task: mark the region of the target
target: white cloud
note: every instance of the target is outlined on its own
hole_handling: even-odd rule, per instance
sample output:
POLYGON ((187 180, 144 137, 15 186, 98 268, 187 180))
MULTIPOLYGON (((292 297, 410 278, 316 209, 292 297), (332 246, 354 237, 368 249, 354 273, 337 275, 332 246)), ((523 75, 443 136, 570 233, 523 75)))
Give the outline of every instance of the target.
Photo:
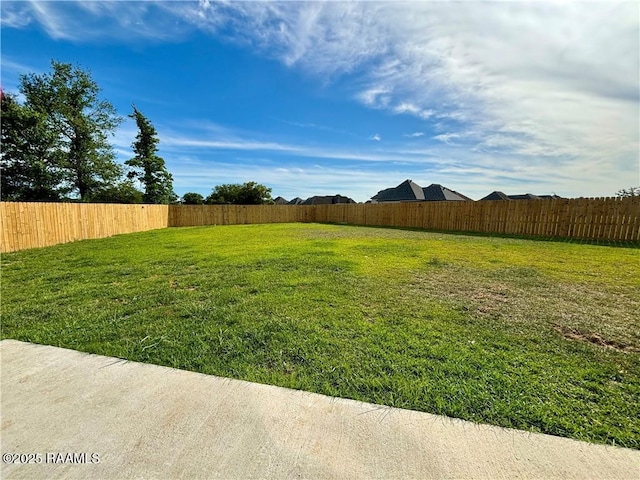
POLYGON ((366 105, 371 107, 382 108, 387 107, 390 101, 390 96, 391 90, 380 86, 376 86, 360 92, 356 97, 359 100, 366 105))
POLYGON ((406 137, 412 138, 416 138, 424 136, 425 134, 424 132, 418 131, 420 132, 415 132, 408 134, 403 135, 406 137))
POLYGON ((381 141, 381 136, 377 133, 370 137, 370 139, 378 142, 381 141))
MULTIPOLYGON (((143 38, 148 40, 165 41, 174 41, 180 39, 187 32, 193 29, 192 22, 187 22, 175 17, 167 2, 106 0, 96 1, 48 1, 29 0, 23 1, 3 2, 1 18, 3 27, 22 28, 36 21, 52 39, 79 42, 94 41, 107 38, 115 41, 124 42, 143 38)), ((180 2, 185 9, 185 14, 190 4, 186 2, 180 2)))
POLYGON ((405 102, 401 102, 401 103, 395 106, 391 109, 394 113, 401 114, 405 113, 414 115, 426 120, 431 117, 436 113, 434 110, 428 109, 422 109, 414 104, 405 102))
POLYGON ((410 103, 402 102, 402 103, 393 107, 393 111, 396 113, 411 113, 417 115, 421 113, 421 109, 418 107, 410 103))
POLYGON ((243 32, 256 32, 250 38, 255 48, 282 61, 286 65, 328 77, 348 73, 353 80, 355 98, 368 107, 415 115, 428 121, 435 119, 453 122, 438 140, 450 142, 460 135, 479 152, 499 155, 510 151, 509 163, 527 164, 539 156, 558 158, 557 163, 583 167, 600 175, 617 175, 617 181, 624 180, 631 165, 636 175, 639 144, 639 4, 632 2, 488 2, 466 3, 462 10, 459 3, 440 2, 272 3, 250 2, 231 5, 233 22, 242 17, 243 32))
POLYGON ((7 3, 3 4, 0 16, 0 25, 4 28, 22 28, 30 24, 32 20, 29 10, 29 6, 15 2, 10 8, 7 8, 7 3))
POLYGON ((456 139, 461 137, 461 134, 457 133, 448 133, 444 134, 440 134, 433 137, 432 138, 440 141, 446 144, 452 144, 451 139, 456 139))

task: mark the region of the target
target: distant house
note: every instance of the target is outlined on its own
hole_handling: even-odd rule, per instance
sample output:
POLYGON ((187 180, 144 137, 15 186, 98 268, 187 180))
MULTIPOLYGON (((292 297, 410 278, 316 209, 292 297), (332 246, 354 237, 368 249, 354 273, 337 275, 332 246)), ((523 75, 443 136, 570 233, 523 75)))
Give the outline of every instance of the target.
POLYGON ((507 195, 502 192, 498 191, 494 191, 480 200, 480 201, 497 200, 510 200, 510 199, 507 195))
POLYGON ((511 200, 539 200, 540 198, 541 197, 528 193, 524 194, 512 195, 507 196, 511 200))
POLYGON ((539 195, 538 197, 542 199, 563 199, 564 197, 559 196, 555 194, 551 195, 539 195))
POLYGON ((472 201, 472 199, 439 184, 433 184, 423 188, 411 180, 407 179, 396 187, 382 190, 372 197, 371 203, 397 202, 418 201, 472 201))
POLYGON ((392 188, 388 188, 380 191, 371 199, 373 203, 410 201, 424 201, 424 193, 422 188, 411 180, 407 179, 396 187, 392 188))
POLYGON ((536 195, 528 193, 524 194, 512 195, 507 195, 500 191, 494 191, 480 200, 480 201, 491 200, 531 200, 542 199, 563 198, 556 195, 536 195))
POLYGON ((287 200, 280 196, 279 196, 274 199, 274 204, 279 205, 287 205, 289 202, 287 200))
POLYGON ((299 197, 297 197, 288 202, 288 205, 298 205, 302 204, 303 200, 299 197))
POLYGON ((299 204, 304 205, 315 205, 338 204, 343 204, 356 203, 354 200, 348 197, 340 195, 335 195, 331 196, 316 196, 310 197, 299 204))
POLYGON ((438 184, 431 184, 430 186, 423 188, 424 197, 425 201, 473 201, 472 199, 463 195, 458 192, 448 189, 448 188, 438 184))

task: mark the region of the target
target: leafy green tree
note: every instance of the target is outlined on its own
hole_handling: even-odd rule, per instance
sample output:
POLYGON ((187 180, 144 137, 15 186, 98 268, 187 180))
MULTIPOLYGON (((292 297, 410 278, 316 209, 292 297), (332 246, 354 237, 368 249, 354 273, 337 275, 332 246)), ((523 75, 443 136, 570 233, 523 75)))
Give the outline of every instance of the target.
POLYGON ((227 184, 216 186, 206 200, 206 204, 231 204, 256 205, 273 203, 271 196, 271 189, 255 182, 248 182, 243 184, 227 184))
POLYGON ((128 179, 114 185, 108 186, 94 193, 89 200, 95 203, 109 203, 132 204, 139 204, 144 202, 144 194, 134 186, 133 180, 128 179))
POLYGON ((79 195, 81 200, 87 200, 96 192, 115 183, 122 173, 122 169, 115 161, 113 151, 108 139, 122 120, 116 113, 115 109, 108 101, 98 99, 100 89, 89 73, 69 64, 51 61, 52 73, 40 75, 30 74, 21 76, 20 89, 26 99, 25 106, 42 116, 46 131, 57 139, 57 152, 61 156, 60 171, 70 191, 79 195))
POLYGON ((60 166, 61 158, 59 154, 57 138, 47 127, 44 115, 26 106, 20 105, 13 96, 0 91, 1 130, 0 167, 2 171, 1 180, 1 199, 12 201, 58 201, 65 192, 61 185, 63 177, 60 166))
POLYGON ((228 204, 239 203, 237 200, 239 199, 241 184, 223 184, 215 187, 210 195, 206 198, 205 202, 208 204, 228 204))
POLYGON ((197 193, 189 192, 183 195, 182 199, 182 203, 188 205, 192 205, 203 204, 204 202, 204 198, 201 194, 197 193))
POLYGON ((145 188, 144 203, 161 204, 169 204, 176 198, 173 192, 172 175, 166 170, 164 158, 157 156, 157 146, 159 142, 155 128, 152 123, 133 105, 133 114, 129 115, 136 121, 139 131, 135 141, 132 145, 136 157, 125 162, 125 164, 136 169, 128 174, 129 178, 138 178, 145 188))
POLYGON ((615 196, 622 197, 633 197, 640 196, 640 187, 631 187, 627 189, 622 189, 617 192, 615 196))

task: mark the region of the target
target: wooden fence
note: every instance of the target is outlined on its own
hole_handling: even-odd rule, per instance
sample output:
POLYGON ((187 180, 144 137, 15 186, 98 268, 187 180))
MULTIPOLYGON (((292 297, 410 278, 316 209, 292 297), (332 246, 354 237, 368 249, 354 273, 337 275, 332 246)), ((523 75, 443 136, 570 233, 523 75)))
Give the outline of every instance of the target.
POLYGON ((314 222, 344 223, 360 225, 370 225, 408 227, 441 230, 553 237, 635 242, 640 241, 640 197, 626 198, 591 198, 465 202, 461 201, 367 204, 322 205, 316 207, 314 222))
POLYGON ((171 205, 169 211, 169 226, 175 227, 192 226, 270 223, 289 223, 302 222, 306 223, 315 221, 316 206, 261 205, 171 205))
POLYGON ((0 203, 1 238, 2 242, 0 251, 7 252, 68 242, 82 239, 97 238, 125 233, 170 227, 259 223, 300 222, 340 223, 360 225, 408 227, 441 230, 631 242, 640 242, 640 197, 624 198, 597 198, 467 202, 429 202, 370 204, 347 204, 304 206, 281 206, 275 205, 253 206, 218 205, 214 206, 81 204, 63 203, 0 203))
POLYGON ((0 205, 1 237, 1 252, 8 252, 38 247, 43 247, 85 239, 100 238, 120 234, 164 228, 168 227, 168 205, 128 205, 106 204, 52 203, 2 203, 0 205))

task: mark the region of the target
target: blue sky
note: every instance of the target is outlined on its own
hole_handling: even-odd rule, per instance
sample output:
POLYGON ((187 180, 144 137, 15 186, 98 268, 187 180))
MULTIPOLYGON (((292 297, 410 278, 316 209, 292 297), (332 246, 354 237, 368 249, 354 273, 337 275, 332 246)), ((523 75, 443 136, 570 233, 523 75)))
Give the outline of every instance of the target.
MULTIPOLYGON (((527 192, 568 196, 611 196, 621 188, 640 185, 640 46, 640 4, 636 2, 521 2, 225 2, 195 1, 1 2, 1 81, 4 89, 16 93, 20 74, 49 72, 51 59, 73 63, 91 71, 105 98, 125 117, 134 103, 157 126, 160 152, 174 178, 175 193, 198 192, 207 195, 216 184, 256 181, 270 186, 277 197, 343 194, 362 201, 409 178, 424 186, 437 182, 477 200, 495 189, 510 194, 527 192)), ((130 158, 136 126, 128 118, 112 139, 119 162, 130 158)))

